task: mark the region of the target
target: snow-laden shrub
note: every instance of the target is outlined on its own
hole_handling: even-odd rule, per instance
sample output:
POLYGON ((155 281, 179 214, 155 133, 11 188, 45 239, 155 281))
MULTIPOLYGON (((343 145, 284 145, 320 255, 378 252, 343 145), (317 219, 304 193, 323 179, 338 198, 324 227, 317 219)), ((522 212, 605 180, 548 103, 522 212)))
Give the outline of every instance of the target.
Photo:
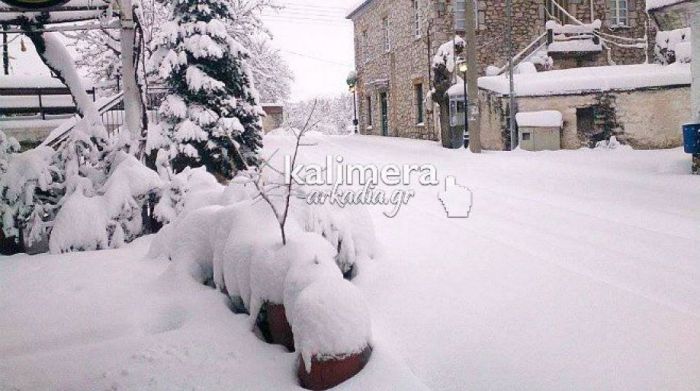
POLYGON ((376 256, 376 240, 373 222, 367 208, 361 205, 349 205, 344 208, 333 205, 309 205, 303 200, 295 200, 291 210, 294 216, 305 231, 320 234, 337 250, 336 263, 344 275, 352 271, 354 267, 364 261, 376 256))
POLYGON ((341 358, 360 353, 369 347, 371 336, 371 323, 369 310, 363 295, 352 283, 342 280, 327 280, 316 282, 303 290, 295 302, 292 312, 292 328, 294 333, 295 347, 303 359, 307 373, 311 368, 311 364, 313 357, 322 361, 341 358))
POLYGON ((20 145, 15 138, 9 137, 0 129, 0 174, 6 173, 7 169, 11 155, 15 154, 20 152, 20 145))
POLYGON ((50 237, 49 248, 52 253, 59 253, 77 251, 85 251, 106 249, 110 247, 109 231, 114 229, 115 225, 107 212, 108 207, 104 198, 100 196, 88 197, 84 195, 84 191, 82 188, 67 197, 54 222, 54 227, 50 237))
POLYGON ((58 200, 62 191, 61 181, 62 175, 53 162, 54 152, 51 148, 41 147, 18 154, 12 155, 7 165, 7 169, 0 178, 0 212, 2 216, 2 227, 6 237, 19 237, 22 230, 29 244, 45 235, 48 228, 44 221, 48 220, 47 216, 53 216, 57 207, 58 200))
POLYGON ((95 195, 92 188, 86 190, 81 182, 74 192, 66 197, 56 217, 50 239, 49 245, 52 253, 93 250, 118 247, 140 235, 143 227, 141 213, 147 198, 162 186, 161 180, 155 172, 147 168, 132 156, 122 152, 117 152, 111 156, 111 165, 113 169, 103 187, 95 195), (76 228, 76 224, 80 224, 81 228, 76 228))
POLYGON ((178 175, 170 175, 170 180, 166 181, 161 191, 161 197, 154 210, 155 217, 163 224, 167 224, 176 220, 179 216, 204 207, 217 205, 222 206, 231 205, 241 201, 251 199, 255 194, 253 185, 235 178, 228 186, 220 185, 214 176, 209 174, 204 167, 195 169, 187 169, 178 175))
POLYGON ((674 30, 657 32, 654 50, 656 62, 663 65, 667 65, 677 62, 687 63, 691 61, 692 55, 690 48, 691 44, 691 28, 683 28, 674 30))
POLYGON ((223 207, 217 206, 211 206, 196 210, 176 222, 173 227, 170 242, 167 246, 169 258, 176 264, 178 269, 184 271, 201 284, 207 282, 213 277, 213 249, 210 242, 212 227, 211 223, 223 207))

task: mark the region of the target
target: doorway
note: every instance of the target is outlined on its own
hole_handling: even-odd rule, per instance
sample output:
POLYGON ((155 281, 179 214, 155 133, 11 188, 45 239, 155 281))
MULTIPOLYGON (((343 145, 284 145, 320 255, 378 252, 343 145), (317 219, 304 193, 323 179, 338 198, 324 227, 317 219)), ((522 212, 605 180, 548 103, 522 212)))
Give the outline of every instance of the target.
POLYGON ((389 134, 388 102, 388 97, 386 92, 380 93, 381 117, 381 124, 382 136, 388 136, 389 134))

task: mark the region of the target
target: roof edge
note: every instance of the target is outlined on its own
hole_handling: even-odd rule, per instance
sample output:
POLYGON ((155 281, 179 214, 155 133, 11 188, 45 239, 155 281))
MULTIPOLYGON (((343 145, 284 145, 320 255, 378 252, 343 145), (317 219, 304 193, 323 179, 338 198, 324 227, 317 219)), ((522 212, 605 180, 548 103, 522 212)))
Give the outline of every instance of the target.
POLYGON ((374 1, 375 0, 364 0, 357 6, 351 11, 350 11, 346 17, 346 19, 351 19, 357 15, 358 13, 364 9, 374 1))

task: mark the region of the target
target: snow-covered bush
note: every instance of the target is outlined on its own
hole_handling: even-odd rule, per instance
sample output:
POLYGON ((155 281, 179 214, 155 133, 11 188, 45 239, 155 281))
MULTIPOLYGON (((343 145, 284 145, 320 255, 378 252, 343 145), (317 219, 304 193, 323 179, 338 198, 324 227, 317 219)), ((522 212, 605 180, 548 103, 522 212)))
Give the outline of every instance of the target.
POLYGON ((236 172, 258 164, 258 151, 262 144, 262 130, 260 116, 264 114, 259 104, 258 94, 252 84, 252 78, 247 64, 248 52, 227 32, 227 23, 237 18, 230 3, 223 0, 204 0, 196 2, 171 2, 169 21, 163 27, 161 50, 166 53, 160 67, 160 74, 171 92, 158 110, 163 119, 163 131, 169 141, 169 151, 173 169, 177 174, 187 167, 206 167, 208 171, 222 178, 232 178, 236 172))
POLYGON ((371 321, 368 307, 363 296, 355 286, 344 280, 326 280, 314 283, 302 291, 295 303, 292 312, 292 327, 295 339, 295 347, 303 359, 307 373, 311 370, 312 358, 322 361, 345 358, 351 355, 359 354, 369 348, 371 337, 371 321))
POLYGON ((109 230, 114 230, 114 225, 107 212, 108 207, 103 197, 99 196, 89 197, 85 196, 84 189, 80 188, 66 198, 54 222, 54 227, 51 233, 49 245, 50 251, 54 254, 58 253, 107 249, 110 245, 109 230))
POLYGON ((11 155, 15 154, 20 152, 20 145, 15 138, 9 137, 0 129, 0 174, 6 173, 7 169, 11 155))
POLYGON ((49 228, 46 224, 55 214, 59 200, 63 190, 61 185, 62 175, 53 162, 54 152, 51 148, 41 147, 18 154, 12 155, 8 162, 6 170, 0 177, 0 214, 2 218, 2 228, 6 237, 12 237, 19 238, 21 230, 29 244, 42 238, 49 228))
POLYGON ((304 200, 296 199, 292 208, 292 214, 305 231, 319 234, 329 242, 337 252, 336 262, 341 271, 346 275, 350 272, 357 273, 353 268, 365 260, 373 258, 376 254, 376 240, 373 222, 367 208, 361 205, 349 205, 343 208, 333 205, 308 205, 304 200))
POLYGON ((458 137, 451 132, 449 117, 449 97, 447 92, 455 83, 456 60, 463 52, 466 46, 466 42, 460 37, 456 36, 453 40, 446 42, 440 46, 431 63, 433 78, 433 87, 430 92, 430 96, 434 103, 438 105, 440 109, 441 137, 443 147, 448 148, 459 148, 463 147, 463 137, 458 137))
POLYGON ((119 151, 110 156, 112 169, 103 187, 95 194, 92 188, 86 190, 80 182, 74 192, 66 196, 56 218, 51 233, 49 245, 52 253, 106 249, 118 247, 136 238, 141 234, 143 226, 142 217, 142 209, 149 196, 160 189, 162 184, 157 174, 143 165, 131 155, 119 151))
POLYGON ((687 63, 691 61, 692 54, 690 48, 691 36, 691 32, 690 28, 657 32, 654 50, 655 54, 656 62, 663 65, 667 65, 677 62, 687 63))

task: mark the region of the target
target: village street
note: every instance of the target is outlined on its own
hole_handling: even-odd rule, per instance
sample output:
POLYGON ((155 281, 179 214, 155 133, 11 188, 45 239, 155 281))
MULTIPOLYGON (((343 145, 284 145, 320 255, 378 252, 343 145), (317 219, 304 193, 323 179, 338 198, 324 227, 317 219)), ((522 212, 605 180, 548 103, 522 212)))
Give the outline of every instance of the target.
MULTIPOLYGON (((361 265, 354 282, 366 296, 372 316, 375 355, 367 369, 339 389, 429 389, 442 390, 487 389, 697 389, 700 385, 700 268, 697 263, 700 213, 695 203, 700 193, 692 178, 684 174, 688 164, 681 151, 580 150, 534 154, 526 152, 474 154, 440 149, 434 143, 363 136, 336 137, 309 136, 301 155, 303 162, 323 164, 327 155, 344 157, 349 163, 378 164, 434 164, 440 176, 453 175, 474 193, 474 208, 469 219, 448 219, 437 197, 440 188, 415 186, 416 196, 393 220, 383 215, 384 207, 369 207, 380 244, 378 257, 361 265)), ((150 236, 121 250, 77 255, 27 257, 19 255, 0 261, 0 328, 5 336, 0 346, 0 389, 23 389, 223 389, 235 384, 246 389, 296 389, 296 382, 289 371, 295 356, 261 343, 248 331, 246 318, 231 313, 224 304, 224 297, 210 289, 175 285, 167 260, 144 259, 150 236)), ((292 137, 266 136, 266 156, 278 150, 279 159, 293 147, 292 137)))

